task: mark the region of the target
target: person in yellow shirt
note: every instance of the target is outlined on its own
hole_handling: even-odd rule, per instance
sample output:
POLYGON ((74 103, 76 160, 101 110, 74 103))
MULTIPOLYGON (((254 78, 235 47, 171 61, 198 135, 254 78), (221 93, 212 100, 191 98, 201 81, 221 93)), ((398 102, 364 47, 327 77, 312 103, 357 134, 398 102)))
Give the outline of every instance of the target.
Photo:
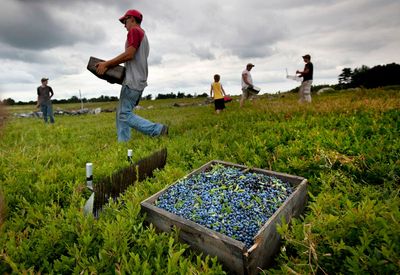
POLYGON ((225 107, 224 98, 224 97, 226 94, 220 82, 220 75, 216 74, 215 76, 214 74, 214 81, 211 85, 210 93, 210 97, 213 97, 214 99, 215 110, 218 115, 225 107))

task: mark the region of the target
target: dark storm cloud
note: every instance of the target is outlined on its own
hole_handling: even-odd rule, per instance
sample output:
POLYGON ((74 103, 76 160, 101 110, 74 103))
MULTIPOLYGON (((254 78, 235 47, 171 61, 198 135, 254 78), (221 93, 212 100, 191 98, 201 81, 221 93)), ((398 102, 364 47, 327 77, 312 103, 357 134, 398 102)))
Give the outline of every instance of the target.
POLYGON ((0 57, 4 60, 19 60, 28 63, 46 63, 46 59, 43 58, 43 54, 44 53, 33 50, 25 49, 16 49, 13 47, 0 43, 0 57))
POLYGON ((77 10, 74 9, 70 2, 64 10, 54 5, 46 5, 42 3, 46 1, 8 1, 6 8, 0 10, 0 42, 4 44, 17 49, 44 50, 61 46, 65 47, 80 42, 89 42, 95 38, 100 39, 104 36, 104 32, 100 29, 96 29, 84 24, 84 20, 76 14, 77 10), (67 20, 59 13, 69 10, 71 20, 67 20))

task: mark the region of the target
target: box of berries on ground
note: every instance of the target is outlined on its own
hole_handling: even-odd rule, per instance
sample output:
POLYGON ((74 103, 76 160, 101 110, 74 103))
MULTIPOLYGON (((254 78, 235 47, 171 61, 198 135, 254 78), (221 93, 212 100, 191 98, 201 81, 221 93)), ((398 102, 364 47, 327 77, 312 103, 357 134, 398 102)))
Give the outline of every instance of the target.
POLYGON ((255 274, 270 264, 275 254, 279 249, 280 237, 276 230, 276 224, 281 222, 283 217, 288 223, 292 217, 299 216, 305 207, 307 196, 307 180, 301 177, 215 160, 204 165, 173 184, 150 197, 141 203, 142 212, 146 214, 146 220, 154 225, 159 231, 170 232, 175 226, 179 233, 179 238, 190 245, 193 249, 207 255, 216 256, 228 271, 238 274, 255 274))

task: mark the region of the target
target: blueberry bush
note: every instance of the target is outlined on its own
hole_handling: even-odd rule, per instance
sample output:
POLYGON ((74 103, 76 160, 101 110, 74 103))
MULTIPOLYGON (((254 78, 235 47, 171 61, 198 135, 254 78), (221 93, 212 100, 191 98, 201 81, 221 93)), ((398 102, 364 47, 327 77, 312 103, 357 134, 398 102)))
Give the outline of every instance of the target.
MULTIPOLYGON (((178 241, 177 233, 157 233, 153 227, 144 223, 144 218, 140 213, 140 202, 211 160, 216 159, 301 176, 308 179, 309 200, 303 215, 293 221, 290 226, 283 224, 278 229, 282 237, 281 251, 276 255, 275 265, 264 271, 265 274, 350 274, 397 274, 400 269, 400 187, 400 91, 391 89, 356 90, 342 91, 314 96, 312 104, 300 105, 295 94, 261 96, 240 109, 237 98, 227 105, 227 109, 217 117, 211 105, 198 105, 202 99, 179 99, 189 107, 172 107, 178 99, 170 99, 142 102, 143 107, 154 106, 137 111, 143 117, 170 125, 169 137, 151 138, 132 131, 132 140, 125 144, 116 143, 114 113, 105 113, 76 117, 58 116, 54 125, 45 125, 40 119, 28 118, 18 119, 11 115, 19 109, 8 108, 9 118, 2 129, 0 147, 0 193, 1 197, 0 252, 0 274, 225 274, 224 270, 217 260, 194 252, 185 244, 178 241), (133 162, 163 147, 168 147, 167 166, 152 177, 132 186, 116 201, 108 203, 98 219, 83 214, 83 207, 90 194, 85 187, 85 162, 93 162, 94 184, 126 165, 126 149, 133 149, 133 162)), ((199 196, 194 198, 199 210, 208 200, 199 196)), ((226 192, 244 190, 244 186, 226 186, 226 192)), ((228 213, 233 206, 222 202, 223 212, 228 213)), ((222 186, 214 187, 214 194, 223 192, 222 186)), ((245 209, 247 205, 239 200, 237 205, 245 209)), ((176 201, 173 206, 184 207, 180 201, 176 201)), ((239 238, 239 228, 231 233, 239 238)), ((254 197, 252 203, 263 208, 254 197)), ((210 226, 222 225, 210 220, 210 226)))

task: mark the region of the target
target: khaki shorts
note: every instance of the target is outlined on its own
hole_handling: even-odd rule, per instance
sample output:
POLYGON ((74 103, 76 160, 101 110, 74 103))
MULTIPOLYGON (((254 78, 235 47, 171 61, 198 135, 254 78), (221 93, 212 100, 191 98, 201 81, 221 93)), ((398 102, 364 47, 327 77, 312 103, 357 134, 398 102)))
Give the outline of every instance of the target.
POLYGON ((306 101, 307 102, 311 102, 311 90, 312 80, 307 80, 309 81, 304 81, 301 85, 299 91, 299 101, 302 102, 306 101))

